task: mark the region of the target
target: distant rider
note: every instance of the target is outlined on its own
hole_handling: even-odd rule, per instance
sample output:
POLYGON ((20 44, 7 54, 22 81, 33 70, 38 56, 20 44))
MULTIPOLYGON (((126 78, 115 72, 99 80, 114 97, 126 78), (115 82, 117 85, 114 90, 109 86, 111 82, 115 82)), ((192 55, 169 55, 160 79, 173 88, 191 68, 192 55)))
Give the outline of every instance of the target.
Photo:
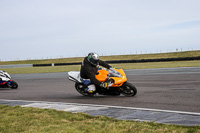
POLYGON ((97 74, 97 73, 99 66, 99 65, 104 67, 108 69, 109 69, 112 67, 105 62, 99 59, 99 55, 98 54, 91 52, 93 53, 89 53, 87 57, 85 57, 82 63, 80 72, 81 78, 82 78, 88 82, 88 87, 86 91, 90 93, 92 93, 96 89, 95 85, 98 86, 105 88, 107 88, 107 85, 109 85, 105 82, 101 82, 96 79, 95 74, 97 74))

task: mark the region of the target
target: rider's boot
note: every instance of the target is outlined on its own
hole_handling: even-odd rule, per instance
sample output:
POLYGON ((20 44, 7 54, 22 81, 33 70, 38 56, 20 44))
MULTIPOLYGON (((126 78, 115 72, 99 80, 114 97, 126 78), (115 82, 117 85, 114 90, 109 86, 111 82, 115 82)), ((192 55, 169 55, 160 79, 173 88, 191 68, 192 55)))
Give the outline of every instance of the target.
POLYGON ((96 88, 94 84, 90 84, 92 85, 88 85, 88 87, 84 90, 88 93, 92 93, 97 90, 96 89, 96 88))

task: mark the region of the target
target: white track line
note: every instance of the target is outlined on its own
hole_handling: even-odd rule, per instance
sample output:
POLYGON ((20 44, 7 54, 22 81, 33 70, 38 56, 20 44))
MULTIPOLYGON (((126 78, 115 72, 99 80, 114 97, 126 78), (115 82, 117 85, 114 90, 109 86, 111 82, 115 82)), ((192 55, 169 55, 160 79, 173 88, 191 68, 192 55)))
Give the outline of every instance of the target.
POLYGON ((101 107, 115 108, 122 109, 130 109, 135 110, 150 111, 160 112, 171 113, 183 114, 188 115, 196 115, 200 116, 200 113, 194 112, 177 111, 169 110, 152 109, 146 108, 139 108, 131 107, 117 106, 101 105, 92 104, 88 104, 72 103, 57 102, 41 101, 36 101, 20 100, 14 100, 0 99, 0 101, 8 101, 10 102, 15 101, 28 102, 43 103, 45 103, 43 102, 51 104, 62 103, 68 105, 73 105, 82 106, 86 106, 101 107))

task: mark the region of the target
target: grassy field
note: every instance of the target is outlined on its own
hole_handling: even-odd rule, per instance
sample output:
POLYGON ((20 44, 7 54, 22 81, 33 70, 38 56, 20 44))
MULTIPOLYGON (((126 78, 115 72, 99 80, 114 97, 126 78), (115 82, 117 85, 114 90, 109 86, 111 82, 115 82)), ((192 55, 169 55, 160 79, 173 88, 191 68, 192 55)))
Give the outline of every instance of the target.
MULTIPOLYGON (((200 50, 196 51, 194 51, 178 52, 167 53, 151 54, 145 54, 129 55, 125 55, 107 56, 100 56, 100 59, 107 61, 110 60, 132 60, 147 59, 151 59, 166 58, 170 58, 187 57, 199 57, 200 55, 200 50)), ((78 62, 82 62, 83 58, 84 57, 78 57, 74 58, 69 58, 51 59, 37 60, 33 60, 15 61, 0 61, 0 65, 18 64, 43 64, 60 63, 65 63, 78 62)))
POLYGON ((44 133, 46 132, 51 133, 200 133, 200 126, 195 126, 191 127, 174 125, 159 124, 151 122, 140 122, 130 121, 118 120, 102 116, 98 116, 94 117, 86 114, 80 113, 75 113, 75 114, 68 112, 52 110, 53 109, 22 108, 18 106, 14 107, 2 105, 0 105, 0 133, 44 133))
MULTIPOLYGON (((183 61, 163 62, 154 62, 140 63, 136 63, 116 64, 109 64, 117 68, 130 69, 138 69, 157 68, 161 68, 180 67, 193 67, 200 66, 200 60, 195 60, 197 61, 183 61)), ((105 61, 112 60, 130 60, 149 59, 168 58, 188 57, 199 57, 200 55, 200 50, 198 51, 194 51, 178 52, 170 53, 152 54, 132 55, 128 55, 108 56, 101 56, 100 58, 105 61)), ((67 66, 63 66, 45 67, 40 67, 20 68, 3 68, 1 69, 8 72, 11 74, 30 73, 44 73, 59 72, 63 72, 72 71, 72 70, 76 71, 80 70, 80 65, 71 65, 67 66)), ((58 59, 38 60, 34 60, 16 61, 12 61, 4 62, 0 61, 0 65, 19 64, 40 64, 59 63, 67 63, 78 62, 82 62, 83 58, 84 57, 79 57, 75 58, 66 58, 58 59)))
MULTIPOLYGON (((171 62, 156 62, 140 63, 136 63, 118 64, 109 64, 117 68, 128 69, 140 69, 157 68, 165 68, 182 67, 199 67, 200 65, 200 61, 175 61, 171 62)), ((11 74, 15 74, 32 73, 45 73, 60 72, 77 71, 81 70, 80 69, 80 65, 70 65, 68 66, 63 66, 45 67, 36 67, 18 68, 2 68, 2 70, 6 71, 11 74)))

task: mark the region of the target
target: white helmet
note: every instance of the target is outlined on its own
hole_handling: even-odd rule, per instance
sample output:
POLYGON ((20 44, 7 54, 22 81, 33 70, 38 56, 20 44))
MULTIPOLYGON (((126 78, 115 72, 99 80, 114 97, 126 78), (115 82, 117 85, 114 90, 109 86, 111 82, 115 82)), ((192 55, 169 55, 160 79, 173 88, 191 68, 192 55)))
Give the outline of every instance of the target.
POLYGON ((99 65, 99 55, 95 53, 91 52, 92 53, 89 53, 87 58, 90 63, 95 66, 99 65))

